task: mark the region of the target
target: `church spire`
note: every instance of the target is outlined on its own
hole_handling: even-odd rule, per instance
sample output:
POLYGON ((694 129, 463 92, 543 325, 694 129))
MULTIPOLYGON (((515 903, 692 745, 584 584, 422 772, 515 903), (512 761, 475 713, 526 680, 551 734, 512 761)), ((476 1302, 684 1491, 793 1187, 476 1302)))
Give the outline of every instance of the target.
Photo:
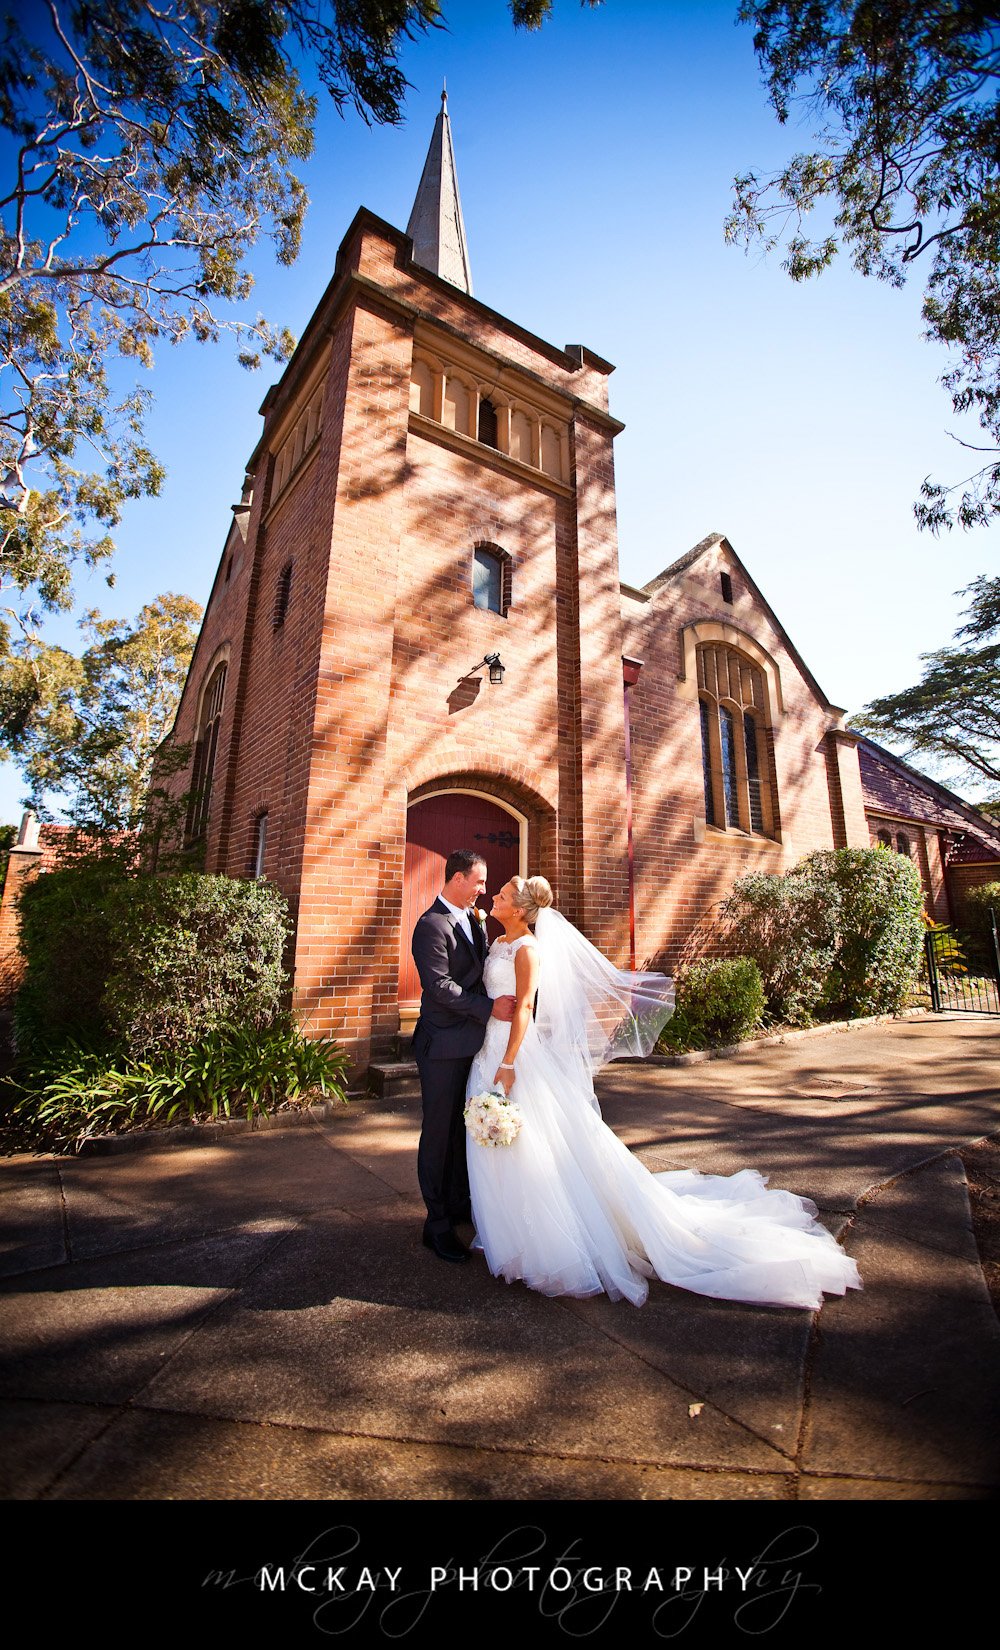
POLYGON ((414 261, 471 295, 473 288, 447 106, 447 91, 442 90, 441 109, 437 117, 419 185, 406 232, 412 237, 414 261))

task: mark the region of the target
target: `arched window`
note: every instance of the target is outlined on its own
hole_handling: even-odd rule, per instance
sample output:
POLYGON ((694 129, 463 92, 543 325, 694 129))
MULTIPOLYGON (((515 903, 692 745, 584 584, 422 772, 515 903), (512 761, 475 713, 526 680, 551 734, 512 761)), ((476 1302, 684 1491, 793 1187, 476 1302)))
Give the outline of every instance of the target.
POLYGON ((877 838, 878 844, 890 850, 893 846, 891 834, 886 829, 880 829, 877 834, 877 838))
POLYGON ((723 644, 702 644, 696 649, 700 707, 703 773, 706 822, 713 827, 767 837, 776 835, 776 803, 767 733, 765 680, 760 668, 734 649, 723 644))
POLYGON ((896 846, 898 853, 906 857, 911 857, 911 846, 909 837, 904 832, 898 832, 896 839, 896 846))
POLYGON ((224 662, 218 665, 208 682, 203 697, 195 750, 191 788, 189 793, 185 837, 186 844, 194 843, 204 836, 208 820, 213 776, 224 698, 227 667, 224 662))
POLYGON ((477 544, 474 549, 472 572, 473 599, 476 607, 505 616, 511 604, 511 556, 499 547, 488 544, 477 544))
POLYGON ((498 447, 498 425, 496 408, 490 400, 483 398, 479 401, 478 423, 478 441, 495 449, 498 447))

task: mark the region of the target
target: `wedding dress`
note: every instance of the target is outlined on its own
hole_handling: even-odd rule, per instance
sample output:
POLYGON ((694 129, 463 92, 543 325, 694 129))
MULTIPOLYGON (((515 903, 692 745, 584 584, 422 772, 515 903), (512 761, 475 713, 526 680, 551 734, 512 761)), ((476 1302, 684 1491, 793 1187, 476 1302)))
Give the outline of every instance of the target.
MULTIPOLYGON (((620 975, 558 912, 545 910, 537 923, 540 970, 538 1007, 515 1057, 516 1077, 511 1096, 523 1112, 523 1127, 511 1146, 483 1147, 468 1138, 467 1154, 476 1240, 494 1274, 547 1294, 583 1297, 603 1293, 642 1305, 651 1276, 696 1293, 734 1301, 811 1308, 821 1307, 824 1295, 862 1287, 856 1265, 816 1219, 816 1204, 788 1192, 768 1189, 760 1173, 747 1169, 727 1178, 685 1170, 651 1174, 603 1121, 593 1092, 592 1071, 610 1057, 633 1049, 589 1011, 579 976, 584 949, 617 979, 659 980, 663 977, 620 975), (572 950, 548 949, 541 936, 544 927, 561 941, 572 940, 572 950), (548 1011, 545 1007, 547 961, 553 969, 548 1011), (571 973, 566 955, 578 962, 571 973)), ((507 1046, 510 1025, 492 1019, 470 1073, 467 1096, 489 1092, 507 1046)), ((528 934, 513 942, 494 941, 485 964, 484 982, 490 997, 516 993, 514 957, 519 947, 537 942, 528 934)))

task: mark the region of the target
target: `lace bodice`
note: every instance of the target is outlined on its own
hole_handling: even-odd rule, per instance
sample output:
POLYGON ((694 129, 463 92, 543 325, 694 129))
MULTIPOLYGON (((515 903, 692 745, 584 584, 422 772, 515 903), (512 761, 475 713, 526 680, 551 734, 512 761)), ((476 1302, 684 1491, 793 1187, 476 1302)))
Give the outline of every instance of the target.
POLYGON ((516 994, 516 982, 514 958, 519 948, 526 944, 535 944, 533 935, 527 934, 510 943, 500 939, 493 942, 486 960, 483 977, 487 994, 491 997, 516 994))

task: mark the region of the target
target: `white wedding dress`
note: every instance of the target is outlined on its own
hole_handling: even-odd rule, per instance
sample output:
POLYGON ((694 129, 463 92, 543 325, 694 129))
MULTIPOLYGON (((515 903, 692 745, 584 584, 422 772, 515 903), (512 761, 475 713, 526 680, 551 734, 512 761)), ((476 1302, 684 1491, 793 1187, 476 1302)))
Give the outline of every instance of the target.
MULTIPOLYGON (((467 1154, 476 1242, 494 1275, 517 1281, 545 1294, 583 1297, 603 1293, 642 1305, 651 1276, 693 1292, 727 1300, 808 1308, 821 1307, 824 1295, 862 1287, 857 1267, 816 1219, 816 1204, 785 1191, 769 1191, 761 1174, 749 1169, 727 1178, 685 1170, 651 1174, 602 1120, 589 1078, 571 1071, 554 1039, 531 1020, 516 1057, 516 1079, 511 1095, 523 1113, 523 1127, 510 1147, 482 1147, 468 1137, 467 1154)), ((510 1025, 490 1019, 482 1048, 473 1063, 467 1091, 469 1097, 489 1091, 507 1046, 510 1025)), ((485 963, 484 982, 490 997, 516 993, 514 953, 535 939, 530 934, 510 943, 495 941, 485 963)))

